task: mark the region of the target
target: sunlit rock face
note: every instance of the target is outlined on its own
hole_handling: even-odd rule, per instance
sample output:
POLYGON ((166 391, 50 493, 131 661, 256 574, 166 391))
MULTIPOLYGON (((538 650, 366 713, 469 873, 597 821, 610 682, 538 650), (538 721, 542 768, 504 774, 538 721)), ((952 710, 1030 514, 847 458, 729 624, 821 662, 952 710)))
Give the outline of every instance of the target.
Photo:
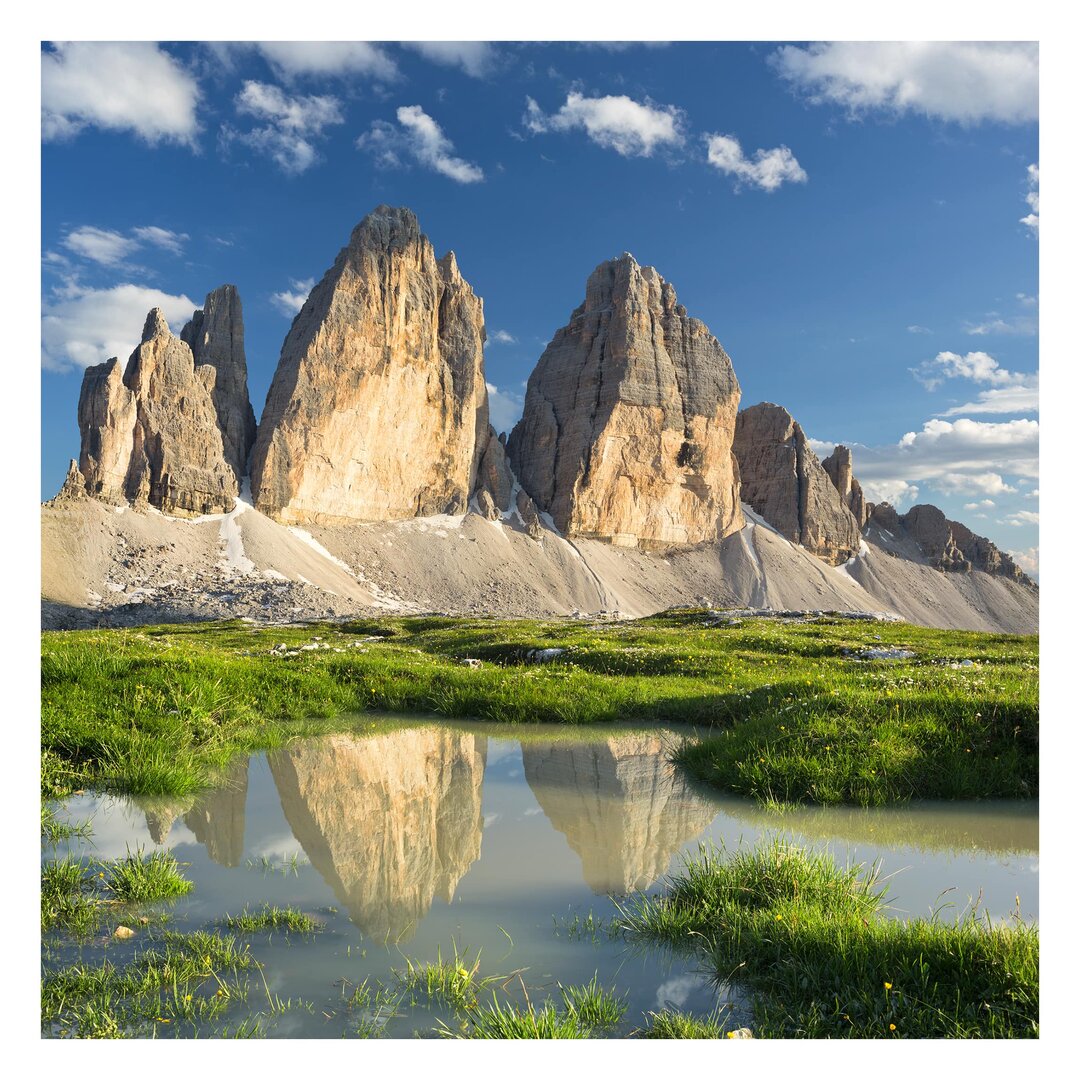
POLYGON ((550 341, 529 379, 523 414, 506 444, 513 471, 541 511, 549 512, 557 528, 569 535, 606 540, 621 546, 653 548, 716 541, 743 526, 732 442, 740 391, 730 359, 708 328, 678 303, 674 289, 653 267, 641 267, 629 253, 598 266, 588 280, 584 302, 550 341))
POLYGON ((444 513, 464 514, 475 483, 478 462, 488 438, 488 402, 483 370, 483 305, 459 271, 453 251, 438 259, 410 210, 380 205, 354 229, 349 242, 309 296, 286 337, 262 415, 252 457, 252 488, 258 510, 283 523, 347 523, 353 520, 381 521, 444 513))
POLYGON ((536 744, 523 746, 524 774, 538 802, 553 826, 565 835, 572 849, 581 857, 585 881, 597 894, 622 893, 650 888, 668 869, 672 856, 687 841, 700 834, 716 816, 716 806, 697 792, 668 759, 662 738, 645 734, 626 734, 592 744, 569 746, 536 744))
POLYGON ((439 729, 419 728, 362 737, 339 735, 299 743, 268 756, 286 819, 313 866, 320 872, 357 926, 368 936, 407 938, 437 897, 449 903, 461 878, 480 855, 482 824, 482 785, 488 745, 485 737, 439 729))
POLYGON ((201 796, 183 818, 199 843, 204 845, 211 860, 226 867, 234 867, 240 864, 244 850, 245 816, 248 785, 248 758, 240 758, 227 770, 223 785, 201 796))

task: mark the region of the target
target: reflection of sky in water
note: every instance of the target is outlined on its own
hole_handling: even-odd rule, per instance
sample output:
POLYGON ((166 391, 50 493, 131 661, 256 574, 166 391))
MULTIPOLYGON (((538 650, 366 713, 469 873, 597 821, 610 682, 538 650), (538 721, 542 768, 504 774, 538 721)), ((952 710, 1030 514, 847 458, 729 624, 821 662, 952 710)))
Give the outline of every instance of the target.
MULTIPOLYGON (((93 856, 115 858, 138 846, 151 850, 157 833, 183 862, 197 889, 170 910, 179 929, 213 925, 226 913, 271 902, 320 914, 327 929, 313 940, 253 939, 273 993, 314 1000, 315 1013, 287 1013, 276 1035, 340 1036, 349 1019, 341 1008, 340 980, 387 979, 409 957, 420 960, 482 952, 482 975, 522 969, 533 1001, 562 986, 597 978, 629 997, 628 1027, 667 1003, 704 1015, 717 1003, 717 993, 693 963, 654 949, 633 949, 602 934, 581 940, 569 933, 576 917, 614 915, 608 893, 650 887, 704 840, 733 847, 781 831, 808 845, 827 844, 839 861, 881 862, 895 914, 926 914, 944 902, 957 911, 982 892, 982 907, 997 918, 1011 913, 1018 893, 1025 917, 1038 915, 1037 804, 927 804, 882 810, 804 808, 780 815, 692 784, 667 762, 658 733, 626 726, 519 743, 510 729, 476 725, 400 727, 370 737, 338 736, 298 743, 241 765, 229 790, 178 803, 79 796, 68 803, 71 819, 93 818, 93 856)), ((394 1021, 393 1034, 428 1031, 443 1014, 436 1008, 394 1021)))

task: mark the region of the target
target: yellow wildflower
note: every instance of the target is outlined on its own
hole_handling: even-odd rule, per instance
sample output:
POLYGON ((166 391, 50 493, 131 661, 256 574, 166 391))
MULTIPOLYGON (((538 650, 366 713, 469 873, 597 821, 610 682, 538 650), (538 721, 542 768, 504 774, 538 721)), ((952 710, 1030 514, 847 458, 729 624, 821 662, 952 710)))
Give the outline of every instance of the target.
POLYGON ((890 1031, 895 1031, 896 1027, 895 1023, 890 1023, 889 1028, 890 1031))
POLYGON ((893 984, 887 981, 883 983, 886 990, 890 990, 891 989, 893 984))

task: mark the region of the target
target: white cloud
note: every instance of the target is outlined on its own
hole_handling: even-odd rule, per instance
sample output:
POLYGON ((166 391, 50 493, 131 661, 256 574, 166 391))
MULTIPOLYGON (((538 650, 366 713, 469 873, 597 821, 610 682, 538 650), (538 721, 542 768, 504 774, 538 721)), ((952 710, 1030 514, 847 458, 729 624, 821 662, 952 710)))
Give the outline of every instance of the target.
POLYGON ((1039 549, 1037 545, 1024 550, 1007 552, 1013 559, 1028 575, 1037 580, 1039 572, 1039 549))
POLYGON ((876 503, 887 502, 897 509, 901 510, 915 503, 919 496, 919 487, 901 479, 864 479, 860 476, 860 482, 868 501, 876 503))
POLYGON ((389 82, 397 79, 399 75, 395 61, 376 45, 365 42, 263 42, 256 45, 279 78, 286 80, 307 76, 337 76, 360 75, 389 82))
POLYGON ((1038 318, 1026 315, 1021 315, 1004 318, 991 312, 983 322, 976 324, 969 323, 965 327, 965 332, 971 335, 980 336, 990 335, 1033 336, 1038 333, 1038 318))
POLYGON ((139 239, 164 249, 174 254, 178 255, 182 253, 183 245, 189 238, 187 233, 179 233, 156 226, 143 226, 134 228, 132 232, 139 239))
POLYGON ((532 133, 563 132, 582 129, 593 142, 604 148, 612 149, 623 156, 650 156, 658 148, 680 146, 683 142, 681 111, 673 106, 657 106, 647 100, 645 104, 639 103, 624 95, 587 98, 578 92, 569 92, 566 103, 555 113, 547 116, 532 97, 528 97, 523 123, 532 133))
POLYGON ((1004 519, 1002 523, 1018 527, 1026 525, 1039 525, 1039 513, 1035 511, 1028 511, 1024 510, 1009 515, 1004 519))
POLYGON ((131 284, 123 284, 105 289, 70 288, 64 295, 44 304, 42 323, 42 364, 46 369, 58 371, 95 364, 114 356, 126 359, 138 344, 145 319, 151 309, 161 307, 174 331, 190 318, 197 304, 185 295, 170 295, 159 290, 131 284))
POLYGON ((1029 214, 1020 219, 1021 223, 1027 226, 1032 233, 1037 236, 1039 232, 1039 164, 1030 164, 1027 169, 1028 183, 1028 191, 1025 198, 1030 210, 1029 214))
POLYGON ((943 418, 968 414, 994 414, 1033 413, 1039 411, 1039 391, 1037 375, 1025 376, 1025 382, 1019 385, 980 391, 975 400, 952 407, 940 414, 943 418))
POLYGON ((196 111, 200 96, 197 80, 175 59, 152 42, 72 42, 56 44, 41 56, 42 137, 47 141, 73 137, 90 125, 109 131, 130 131, 150 144, 169 141, 193 146, 198 129, 196 111))
POLYGON ((714 134, 705 136, 709 163, 726 174, 734 176, 739 184, 745 183, 769 192, 774 191, 785 182, 803 183, 807 181, 807 175, 787 146, 780 146, 769 150, 759 149, 755 151, 752 159, 745 156, 737 138, 729 135, 714 134))
POLYGON ((1038 303, 1038 297, 1028 295, 1022 292, 1020 292, 1015 295, 1015 299, 1023 306, 1027 307, 1036 306, 1038 303))
POLYGON ((63 245, 76 254, 105 266, 115 266, 140 246, 136 241, 115 231, 102 229, 92 226, 82 226, 68 233, 62 241, 63 245))
POLYGON ((995 505, 994 501, 990 499, 984 499, 979 501, 965 504, 963 509, 971 511, 975 511, 994 507, 995 505))
POLYGON ((489 336, 489 340, 499 344, 514 344, 518 341, 514 336, 507 331, 499 329, 493 331, 489 336))
POLYGON ((467 74, 474 77, 482 77, 490 71, 497 59, 496 50, 487 42, 418 41, 401 43, 403 47, 416 51, 430 61, 447 66, 458 66, 467 74))
POLYGON ((235 139, 268 156, 287 174, 296 175, 311 167, 319 158, 313 142, 323 136, 324 128, 345 122, 339 99, 329 95, 289 95, 276 86, 248 80, 236 98, 237 112, 267 123, 243 134, 227 128, 223 132, 227 141, 235 139))
POLYGON ((933 330, 917 324, 913 324, 906 328, 909 333, 918 334, 931 334, 933 330))
POLYGON ((1035 499, 1039 498, 1039 488, 1036 488, 1031 491, 1025 494, 1024 497, 1028 499, 1035 499))
POLYGON ((975 42, 825 42, 804 47, 782 46, 769 59, 776 72, 815 104, 831 103, 843 106, 854 116, 882 110, 893 115, 909 112, 969 125, 987 121, 1018 123, 1035 121, 1038 116, 1039 51, 1037 43, 975 42))
POLYGON ((941 351, 932 359, 924 361, 918 368, 910 369, 917 379, 929 390, 936 389, 945 379, 964 378, 994 386, 1006 386, 1023 385, 1027 376, 1009 371, 1001 367, 996 359, 983 351, 970 352, 963 355, 948 351, 941 351))
POLYGON ((315 284, 314 277, 303 280, 290 279, 290 288, 272 294, 271 300, 278 310, 290 318, 296 315, 302 308, 315 284))
POLYGON ((396 114, 400 128, 384 121, 375 121, 368 132, 360 136, 356 142, 357 148, 372 153, 378 166, 390 168, 402 167, 410 160, 460 183, 483 182, 484 174, 480 167, 453 155, 454 147, 437 122, 418 105, 399 107, 396 114))
POLYGON ((488 393, 490 423, 498 432, 509 432, 522 414, 524 401, 521 396, 505 390, 501 390, 495 385, 489 382, 486 384, 488 393))
MULTIPOLYGON (((977 494, 996 495, 1016 493, 1017 489, 1004 481, 1001 475, 995 472, 985 472, 983 473, 948 473, 935 477, 931 482, 933 487, 944 494, 957 495, 973 495, 977 494)), ((984 500, 983 505, 994 505, 988 500, 984 500)))

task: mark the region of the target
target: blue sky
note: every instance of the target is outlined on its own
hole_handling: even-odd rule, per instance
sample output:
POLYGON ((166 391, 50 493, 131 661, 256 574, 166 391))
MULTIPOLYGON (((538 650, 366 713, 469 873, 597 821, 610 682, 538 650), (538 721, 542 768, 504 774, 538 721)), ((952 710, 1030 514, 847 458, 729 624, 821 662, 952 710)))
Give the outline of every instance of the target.
POLYGON ((613 46, 446 43, 225 46, 151 44, 44 46, 42 53, 42 496, 53 495, 79 445, 75 412, 83 366, 133 349, 147 309, 162 305, 176 330, 212 287, 232 281, 244 301, 252 399, 258 416, 292 314, 363 216, 380 202, 412 207, 439 254, 455 249, 462 272, 484 300, 489 336, 486 358, 496 417, 509 426, 543 345, 582 299, 586 277, 597 263, 627 250, 671 280, 690 313, 704 320, 732 356, 746 405, 768 399, 787 406, 824 452, 840 440, 854 447, 856 472, 872 495, 898 504, 931 501, 1036 568, 1038 553, 1038 193, 1037 52, 1029 45, 689 44, 613 46))

